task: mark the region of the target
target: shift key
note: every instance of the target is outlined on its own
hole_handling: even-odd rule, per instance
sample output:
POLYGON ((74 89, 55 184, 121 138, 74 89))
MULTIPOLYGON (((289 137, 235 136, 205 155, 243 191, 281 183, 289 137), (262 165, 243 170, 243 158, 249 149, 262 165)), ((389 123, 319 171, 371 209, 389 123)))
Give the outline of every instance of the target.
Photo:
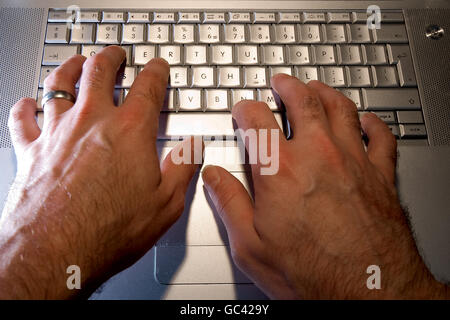
POLYGON ((400 89, 362 89, 362 94, 364 102, 365 109, 370 110, 397 110, 420 109, 421 108, 420 103, 418 91, 416 88, 406 89, 405 87, 400 89))

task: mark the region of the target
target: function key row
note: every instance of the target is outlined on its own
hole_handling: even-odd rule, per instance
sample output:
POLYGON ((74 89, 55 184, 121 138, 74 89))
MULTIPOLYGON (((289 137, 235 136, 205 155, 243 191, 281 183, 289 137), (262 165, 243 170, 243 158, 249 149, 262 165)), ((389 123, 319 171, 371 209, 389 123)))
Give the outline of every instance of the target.
MULTIPOLYGON (((135 12, 111 11, 79 11, 74 14, 61 10, 50 10, 48 17, 48 22, 92 22, 143 23, 293 23, 353 23, 366 22, 368 17, 367 12, 283 12, 279 13, 269 12, 166 12, 149 12, 145 11, 135 12)), ((381 21, 386 23, 399 22, 404 22, 402 12, 384 12, 381 17, 381 21)))

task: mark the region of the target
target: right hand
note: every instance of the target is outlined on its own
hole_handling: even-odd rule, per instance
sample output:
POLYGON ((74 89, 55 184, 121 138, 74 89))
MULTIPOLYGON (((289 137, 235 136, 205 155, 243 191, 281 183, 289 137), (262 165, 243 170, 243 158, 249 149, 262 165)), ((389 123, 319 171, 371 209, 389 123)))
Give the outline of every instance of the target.
MULTIPOLYGON (((279 146, 279 172, 274 175, 259 175, 261 164, 252 165, 252 174, 255 193, 254 203, 241 183, 223 168, 212 166, 204 168, 203 179, 217 210, 227 229, 233 258, 238 267, 272 298, 403 298, 432 297, 443 292, 445 287, 435 281, 419 255, 398 198, 395 186, 396 140, 386 125, 372 113, 364 116, 360 122, 370 141, 366 153, 361 138, 361 127, 355 104, 337 91, 317 81, 311 81, 307 85, 293 77, 278 74, 272 80, 272 85, 286 105, 287 113, 294 135, 288 142, 280 133, 279 146), (381 267, 381 290, 369 290, 365 284, 369 275, 365 272, 370 264, 381 267)), ((241 129, 279 128, 272 113, 264 102, 244 101, 233 107, 233 116, 241 129)))

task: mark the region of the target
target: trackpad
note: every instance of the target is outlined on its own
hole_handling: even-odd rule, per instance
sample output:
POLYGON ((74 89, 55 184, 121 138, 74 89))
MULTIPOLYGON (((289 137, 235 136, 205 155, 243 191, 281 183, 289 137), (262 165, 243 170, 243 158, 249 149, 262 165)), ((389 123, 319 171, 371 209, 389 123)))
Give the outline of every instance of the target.
POLYGON ((228 246, 160 246, 156 248, 155 277, 158 282, 164 284, 209 284, 252 283, 234 264, 230 255, 230 250, 228 246))
MULTIPOLYGON (((252 283, 236 267, 231 258, 226 229, 215 211, 214 206, 204 186, 198 172, 191 182, 186 196, 185 209, 180 218, 157 243, 155 253, 155 276, 157 281, 163 284, 199 284, 252 283)), ((250 189, 248 182, 250 172, 230 172, 243 183, 246 188, 250 189)))

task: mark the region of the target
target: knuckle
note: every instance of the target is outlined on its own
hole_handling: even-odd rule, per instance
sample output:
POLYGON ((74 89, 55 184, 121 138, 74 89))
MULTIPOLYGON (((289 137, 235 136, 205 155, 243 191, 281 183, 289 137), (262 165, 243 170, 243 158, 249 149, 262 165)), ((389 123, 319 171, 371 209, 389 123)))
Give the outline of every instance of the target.
POLYGON ((241 269, 245 269, 249 264, 249 254, 246 249, 241 243, 237 242, 233 242, 232 246, 231 244, 230 250, 231 256, 235 264, 241 269))
POLYGON ((104 79, 104 75, 107 70, 108 66, 108 59, 101 54, 97 54, 92 57, 88 59, 83 68, 86 73, 87 79, 87 85, 90 87, 97 88, 101 87, 104 79))
POLYGON ((304 117, 308 119, 313 120, 317 119, 321 117, 322 109, 321 110, 322 107, 318 97, 313 94, 308 94, 304 96, 303 97, 303 102, 300 109, 302 112, 304 117))
POLYGON ((353 102, 345 100, 346 99, 339 99, 337 103, 337 105, 338 111, 342 118, 345 125, 357 130, 361 130, 361 125, 358 114, 357 109, 353 102))
POLYGON ((29 102, 27 98, 24 98, 22 99, 10 109, 9 119, 10 121, 9 122, 10 126, 12 122, 20 121, 24 119, 26 116, 27 111, 22 107, 23 103, 25 103, 29 102))

